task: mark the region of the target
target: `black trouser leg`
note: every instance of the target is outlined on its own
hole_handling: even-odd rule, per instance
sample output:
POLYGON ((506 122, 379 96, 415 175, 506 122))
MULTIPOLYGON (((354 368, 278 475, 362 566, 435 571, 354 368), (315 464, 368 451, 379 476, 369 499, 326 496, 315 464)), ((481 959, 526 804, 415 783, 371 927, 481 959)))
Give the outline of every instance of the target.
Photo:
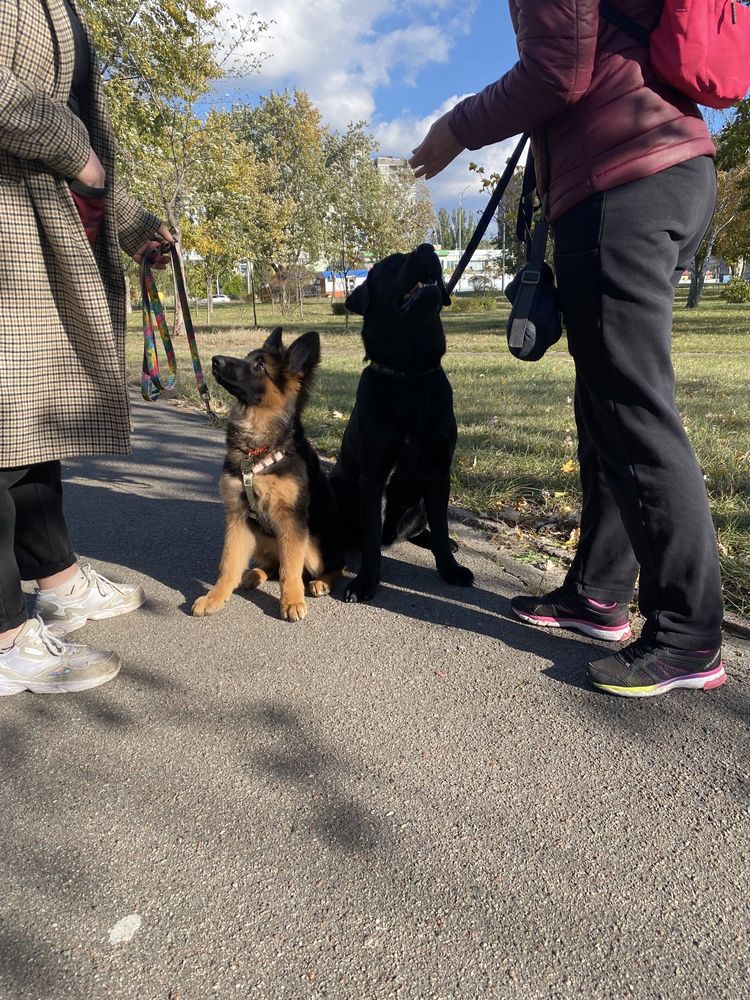
POLYGON ((27 618, 26 602, 21 586, 21 579, 14 553, 14 544, 16 520, 16 508, 10 489, 15 473, 23 474, 24 470, 0 470, 0 632, 6 632, 21 625, 27 618))
POLYGON ((21 587, 21 580, 33 580, 53 575, 72 566, 77 561, 70 542, 62 506, 61 466, 59 462, 46 462, 27 467, 0 470, 0 631, 7 631, 23 623, 27 616, 25 600, 21 587))
POLYGON ((578 386, 575 392, 574 406, 578 433, 578 454, 583 496, 579 541, 567 581, 580 595, 598 600, 627 603, 632 599, 638 572, 638 564, 618 507, 596 449, 582 417, 578 386))
POLYGON ((576 365, 576 407, 584 497, 580 547, 567 581, 583 594, 602 599, 625 599, 631 586, 635 561, 640 565, 639 601, 646 623, 643 635, 665 645, 686 649, 715 648, 721 641, 722 600, 717 547, 703 477, 675 404, 671 344, 673 292, 681 273, 689 263, 709 223, 715 196, 715 174, 712 161, 702 156, 653 176, 594 196, 564 215, 555 225, 555 262, 570 350, 576 365))

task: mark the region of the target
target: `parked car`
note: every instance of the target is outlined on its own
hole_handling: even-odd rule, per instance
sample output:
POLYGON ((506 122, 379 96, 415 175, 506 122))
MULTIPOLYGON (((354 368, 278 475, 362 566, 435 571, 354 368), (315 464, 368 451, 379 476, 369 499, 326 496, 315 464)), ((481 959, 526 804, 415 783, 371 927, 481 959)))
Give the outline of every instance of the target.
MULTIPOLYGON (((212 298, 212 304, 217 305, 228 304, 232 302, 232 299, 228 296, 224 294, 215 294, 212 298)), ((203 305, 207 304, 207 298, 203 298, 198 300, 198 304, 203 305)))

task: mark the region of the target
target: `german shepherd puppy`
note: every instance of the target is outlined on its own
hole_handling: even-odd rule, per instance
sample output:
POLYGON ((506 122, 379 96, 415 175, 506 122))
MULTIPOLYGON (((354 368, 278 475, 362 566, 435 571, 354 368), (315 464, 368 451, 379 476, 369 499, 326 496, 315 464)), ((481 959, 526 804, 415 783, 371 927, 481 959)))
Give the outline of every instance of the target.
POLYGON ((359 381, 354 409, 344 434, 338 460, 331 476, 347 544, 362 548, 360 572, 346 587, 345 601, 367 601, 375 595, 380 579, 380 547, 405 537, 432 549, 439 574, 449 583, 470 587, 474 575, 455 560, 447 522, 451 464, 457 438, 451 386, 440 363, 447 346, 439 312, 450 300, 443 281, 440 262, 431 244, 423 244, 410 254, 393 254, 373 266, 366 280, 346 300, 347 309, 364 317, 362 333, 368 364, 359 381))
POLYGON ((306 332, 285 349, 280 327, 274 329, 261 348, 250 352, 244 359, 216 355, 212 360, 213 376, 236 400, 230 412, 226 442, 227 452, 219 484, 226 511, 226 532, 217 583, 193 604, 193 615, 211 615, 223 606, 237 586, 252 590, 277 573, 280 581, 280 616, 286 621, 298 621, 306 617, 305 586, 312 597, 327 595, 343 574, 344 556, 333 492, 301 424, 301 415, 308 398, 312 378, 320 359, 320 344, 317 332, 306 332), (252 556, 258 566, 247 568, 252 556))

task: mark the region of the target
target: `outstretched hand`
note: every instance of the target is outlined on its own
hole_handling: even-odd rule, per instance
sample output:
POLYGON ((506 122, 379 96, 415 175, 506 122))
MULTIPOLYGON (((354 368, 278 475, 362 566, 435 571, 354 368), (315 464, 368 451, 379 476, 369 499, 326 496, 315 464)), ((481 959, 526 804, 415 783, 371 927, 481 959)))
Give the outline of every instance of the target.
POLYGON ((448 112, 434 122, 424 140, 413 150, 413 154, 408 162, 414 171, 417 178, 429 179, 439 173, 462 152, 465 147, 456 139, 448 123, 448 112))

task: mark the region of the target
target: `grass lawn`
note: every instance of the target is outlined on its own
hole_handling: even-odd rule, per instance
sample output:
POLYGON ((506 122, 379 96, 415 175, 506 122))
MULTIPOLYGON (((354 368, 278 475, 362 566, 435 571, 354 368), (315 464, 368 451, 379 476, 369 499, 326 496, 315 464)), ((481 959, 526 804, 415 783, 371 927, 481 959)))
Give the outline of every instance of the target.
MULTIPOLYGON (((525 364, 509 356, 503 338, 508 309, 504 302, 494 313, 443 313, 449 347, 444 363, 453 386, 460 435, 453 470, 453 503, 494 517, 513 507, 519 518, 519 533, 531 548, 542 539, 575 545, 573 514, 580 504, 573 409, 573 367, 563 340, 537 364, 525 364)), ((685 423, 705 474, 722 557, 726 605, 741 614, 750 613, 750 305, 733 305, 720 301, 714 288, 707 290, 699 310, 684 310, 685 291, 680 288, 674 314, 673 343, 679 402, 685 423)), ((358 318, 332 316, 328 302, 308 299, 303 320, 296 314, 284 317, 266 305, 258 306, 258 321, 266 329, 281 323, 289 339, 311 328, 321 333, 323 357, 317 385, 304 420, 309 435, 323 455, 335 456, 353 400, 363 360, 358 318)), ((193 311, 203 366, 213 396, 224 411, 229 397, 210 379, 210 357, 217 352, 241 356, 262 343, 264 331, 254 329, 251 306, 227 305, 215 308, 212 326, 206 325, 204 306, 193 311)), ((179 375, 173 395, 198 403, 187 344, 180 338, 175 343, 179 375)), ((132 315, 126 348, 130 381, 138 383, 142 350, 140 312, 132 315)))

